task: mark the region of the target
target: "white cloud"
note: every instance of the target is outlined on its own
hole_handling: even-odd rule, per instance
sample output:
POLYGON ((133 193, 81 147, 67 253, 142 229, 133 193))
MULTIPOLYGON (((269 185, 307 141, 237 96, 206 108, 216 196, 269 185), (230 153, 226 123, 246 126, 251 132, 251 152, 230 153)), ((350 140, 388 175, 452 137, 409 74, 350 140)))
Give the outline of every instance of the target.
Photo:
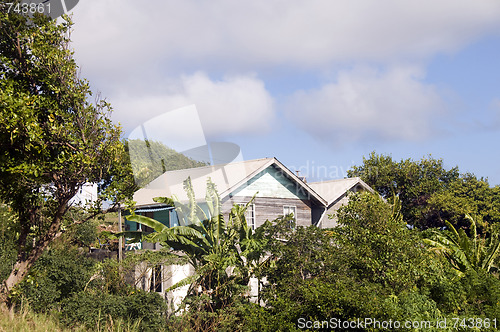
POLYGON ((419 140, 427 138, 438 129, 433 122, 445 113, 445 106, 435 87, 422 83, 423 74, 420 69, 410 66, 397 66, 384 71, 377 70, 367 67, 357 67, 350 71, 343 71, 339 73, 337 82, 324 85, 321 89, 297 92, 289 101, 287 114, 292 121, 315 137, 319 138, 333 145, 341 145, 355 141, 386 140, 419 140))
POLYGON ((212 65, 250 70, 263 66, 286 65, 319 68, 337 61, 390 61, 403 58, 425 58, 440 52, 450 52, 462 47, 480 34, 497 31, 500 26, 500 4, 497 0, 467 1, 441 0, 408 1, 394 0, 365 1, 297 0, 259 0, 240 2, 225 0, 204 1, 190 0, 179 1, 169 0, 152 0, 143 2, 128 0, 89 0, 80 2, 73 12, 77 26, 73 37, 79 58, 84 62, 92 63, 92 70, 121 74, 142 72, 144 65, 164 67, 174 70, 176 66, 186 66, 196 70, 201 66, 212 65))
MULTIPOLYGON (((238 133, 262 133, 269 129, 274 119, 274 103, 272 98, 266 90, 263 82, 252 76, 237 76, 227 77, 221 80, 212 80, 205 74, 200 72, 193 75, 185 75, 176 82, 170 82, 170 86, 164 89, 164 93, 158 94, 119 96, 111 100, 115 109, 115 116, 120 119, 127 119, 123 124, 128 130, 153 117, 190 104, 195 104, 200 118, 204 133, 211 137, 215 137, 238 133)), ((164 125, 168 128, 168 124, 164 125)))
POLYGON ((211 81, 206 75, 199 73, 194 75, 183 77, 183 83, 187 98, 192 101, 197 105, 205 132, 209 135, 214 135, 230 133, 264 132, 270 128, 274 116, 273 99, 266 90, 263 82, 253 77, 235 76, 237 77, 229 77, 221 81, 211 81))
POLYGON ((294 115, 302 118, 302 126, 323 137, 339 136, 328 132, 328 128, 337 128, 337 133, 348 134, 357 139, 374 136, 386 139, 414 139, 430 135, 433 129, 434 114, 444 107, 435 87, 425 84, 420 72, 414 68, 394 66, 394 63, 423 63, 438 53, 454 52, 485 35, 497 33, 500 27, 500 0, 466 1, 444 0, 440 1, 362 0, 343 1, 325 0, 259 0, 240 2, 229 0, 198 1, 151 0, 142 2, 130 0, 85 0, 74 8, 75 31, 72 35, 77 61, 82 66, 82 74, 92 82, 93 87, 109 97, 116 110, 115 119, 120 120, 128 129, 163 112, 194 103, 198 109, 204 130, 208 136, 266 131, 271 125, 274 114, 272 98, 261 80, 251 76, 233 73, 258 73, 276 67, 289 72, 308 70, 328 72, 346 63, 375 63, 392 69, 381 73, 367 68, 341 72, 336 83, 294 95, 294 115), (310 106, 311 116, 300 112, 297 105, 310 106), (212 80, 206 75, 219 76, 233 72, 220 80, 212 80), (205 74, 182 75, 202 70, 205 74))

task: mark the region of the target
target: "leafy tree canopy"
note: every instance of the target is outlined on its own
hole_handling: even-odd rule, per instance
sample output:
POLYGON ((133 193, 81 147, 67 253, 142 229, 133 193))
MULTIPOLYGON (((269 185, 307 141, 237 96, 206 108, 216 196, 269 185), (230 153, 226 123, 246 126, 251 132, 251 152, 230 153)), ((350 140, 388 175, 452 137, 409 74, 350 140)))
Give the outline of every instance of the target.
POLYGON ((70 205, 70 201, 85 183, 98 183, 102 199, 110 199, 116 203, 131 194, 135 188, 131 179, 130 166, 127 162, 125 149, 120 139, 121 131, 119 127, 112 124, 108 115, 112 108, 107 102, 97 97, 94 102, 90 102, 92 94, 88 82, 80 78, 70 45, 71 20, 66 16, 60 24, 38 13, 28 20, 25 16, 7 12, 6 6, 0 5, 0 119, 0 199, 9 205, 16 215, 19 228, 18 245, 18 257, 10 275, 2 287, 3 293, 9 292, 24 276, 43 251, 60 233, 62 220, 70 205))
POLYGON ((268 249, 275 264, 268 267, 263 274, 267 276, 268 283, 264 288, 263 298, 267 301, 267 307, 274 321, 280 321, 274 327, 296 324, 300 317, 310 320, 327 320, 332 317, 348 320, 363 317, 371 317, 397 319, 397 317, 432 317, 438 313, 434 303, 424 296, 412 291, 426 268, 426 259, 431 256, 425 251, 416 231, 407 228, 399 211, 400 207, 397 200, 391 204, 385 202, 379 197, 370 193, 352 195, 348 204, 340 209, 338 215, 339 226, 329 230, 324 230, 313 227, 299 227, 293 232, 285 224, 277 223, 270 227, 268 249))
POLYGON ((488 227, 500 221, 500 186, 491 187, 486 179, 479 179, 472 174, 467 173, 460 176, 460 178, 450 183, 447 190, 434 193, 428 201, 428 211, 440 222, 448 221, 454 226, 468 228, 470 224, 467 215, 474 216, 479 232, 485 231, 488 227))
POLYGON ((435 159, 429 156, 418 161, 408 159, 399 161, 394 161, 391 156, 377 154, 373 151, 368 158, 363 158, 363 165, 354 167, 347 172, 350 177, 359 176, 386 199, 397 196, 402 204, 402 213, 406 222, 412 225, 422 228, 443 227, 446 220, 459 227, 469 227, 470 223, 466 220, 465 215, 469 214, 476 217, 478 226, 482 227, 487 223, 500 221, 500 187, 490 187, 486 179, 479 179, 471 173, 460 174, 457 166, 446 170, 442 159, 435 159))

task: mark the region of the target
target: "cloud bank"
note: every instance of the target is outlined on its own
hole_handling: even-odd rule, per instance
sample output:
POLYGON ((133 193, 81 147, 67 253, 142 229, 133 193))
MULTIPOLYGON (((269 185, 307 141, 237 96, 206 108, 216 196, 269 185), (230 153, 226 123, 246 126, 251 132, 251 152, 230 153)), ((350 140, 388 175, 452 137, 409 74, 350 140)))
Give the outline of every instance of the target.
POLYGON ((161 63, 165 65, 195 66, 216 65, 247 70, 262 66, 285 65, 317 68, 343 61, 378 61, 385 62, 400 58, 419 58, 431 56, 437 53, 454 51, 482 33, 495 31, 500 25, 500 2, 493 0, 474 1, 426 0, 417 2, 393 0, 368 1, 292 0, 260 0, 241 2, 226 0, 203 1, 193 0, 178 1, 170 0, 154 0, 143 2, 128 0, 88 0, 81 3, 74 12, 77 29, 74 34, 78 55, 89 60, 93 58, 100 69, 110 70, 118 65, 133 65, 161 63))
POLYGON ((226 0, 200 1, 149 0, 144 2, 128 0, 85 0, 74 9, 75 30, 72 37, 77 60, 85 77, 112 102, 116 111, 115 116, 127 129, 164 112, 195 103, 207 136, 215 137, 233 134, 260 134, 271 128, 277 116, 273 92, 266 90, 263 74, 277 67, 292 74, 296 71, 309 71, 317 73, 339 73, 321 86, 306 86, 283 98, 289 101, 284 110, 289 119, 302 129, 323 140, 415 140, 428 137, 440 130, 437 121, 447 109, 438 89, 425 81, 425 63, 436 54, 455 52, 487 34, 496 34, 500 27, 500 2, 496 0, 470 1, 438 1, 362 0, 342 1, 320 0, 260 0, 241 2, 226 0), (355 69, 344 69, 346 64, 355 69))
MULTIPOLYGON (((113 102, 114 108, 128 115, 122 123, 126 128, 130 128, 153 117, 190 104, 196 105, 204 132, 208 137, 215 138, 222 135, 253 133, 263 133, 270 129, 275 116, 274 103, 273 99, 265 88, 264 83, 257 78, 250 75, 244 76, 232 76, 219 80, 211 80, 205 73, 199 72, 192 75, 184 75, 176 81, 165 87, 164 93, 139 95, 119 96, 113 102)), ((164 130, 169 130, 167 123, 164 130)))
POLYGON ((400 66, 381 71, 368 67, 358 67, 351 70, 346 70, 339 73, 337 82, 327 84, 318 89, 298 92, 293 95, 287 105, 289 119, 301 128, 321 140, 330 142, 334 145, 341 145, 357 141, 372 140, 421 140, 440 130, 434 125, 435 121, 445 114, 446 107, 435 87, 422 82, 423 74, 419 68, 400 66))

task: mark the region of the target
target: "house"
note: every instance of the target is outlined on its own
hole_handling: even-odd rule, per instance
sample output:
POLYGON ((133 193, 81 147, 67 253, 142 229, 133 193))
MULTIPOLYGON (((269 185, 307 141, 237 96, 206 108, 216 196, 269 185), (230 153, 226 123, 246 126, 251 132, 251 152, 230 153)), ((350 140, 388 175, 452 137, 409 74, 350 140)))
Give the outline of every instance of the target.
POLYGON ((358 177, 341 179, 317 182, 313 182, 308 184, 313 190, 326 200, 326 212, 322 217, 318 225, 321 228, 331 228, 336 226, 336 221, 335 212, 343 205, 347 204, 348 200, 348 194, 351 192, 357 192, 368 191, 374 193, 375 191, 367 184, 358 177), (328 217, 333 214, 333 219, 328 217))
POLYGON ((70 200, 69 204, 72 205, 85 206, 85 205, 94 203, 97 199, 98 195, 98 188, 97 184, 88 183, 84 183, 78 191, 76 195, 70 200))
MULTIPOLYGON (((166 172, 135 193, 133 200, 136 201, 137 213, 157 220, 169 227, 177 226, 182 223, 174 208, 154 201, 155 197, 170 197, 174 195, 182 202, 187 202, 188 198, 184 186, 184 181, 190 176, 195 198, 199 206, 208 214, 208 209, 205 202, 206 185, 208 177, 216 185, 222 204, 222 212, 226 217, 234 204, 247 204, 255 196, 254 200, 247 211, 247 221, 254 230, 268 220, 272 220, 292 212, 297 226, 317 226, 323 228, 333 227, 336 219, 329 219, 328 215, 333 214, 339 207, 348 201, 348 193, 365 190, 374 191, 359 178, 355 178, 309 183, 291 171, 275 158, 259 159, 226 164, 171 171, 166 172)), ((141 288, 162 293, 175 304, 179 303, 187 289, 180 289, 166 295, 163 291, 193 272, 189 266, 164 266, 136 273, 136 278, 142 278, 141 288)), ((125 220, 125 229, 133 231, 137 230, 150 231, 146 226, 125 220)), ((127 249, 158 249, 160 244, 142 243, 142 244, 127 245, 127 249)))
MULTIPOLYGON (((207 181, 209 177, 216 186, 221 198, 223 215, 228 213, 234 204, 247 204, 255 194, 255 199, 248 212, 248 221, 251 227, 255 229, 261 225, 267 220, 272 220, 282 215, 293 213, 295 217, 297 225, 305 226, 316 225, 324 216, 327 202, 302 180, 274 157, 227 164, 166 172, 143 188, 136 192, 133 198, 138 208, 136 212, 158 220, 170 227, 180 225, 175 209, 154 202, 154 197, 176 195, 181 202, 188 199, 182 183, 190 176, 192 182, 195 198, 203 210, 208 214, 208 210, 204 203, 207 181)), ((132 223, 126 223, 126 230, 138 230, 140 226, 132 223)))
MULTIPOLYGON (((333 227, 336 223, 327 216, 333 214, 341 206, 347 202, 347 196, 349 192, 356 192, 365 190, 374 192, 369 186, 359 178, 352 178, 306 183, 305 179, 296 175, 275 158, 265 158, 227 164, 172 171, 168 171, 135 193, 134 199, 137 208, 136 213, 142 214, 160 221, 170 227, 180 225, 175 209, 164 204, 154 202, 153 198, 163 196, 170 197, 174 195, 182 202, 188 200, 183 183, 187 178, 191 178, 196 200, 205 212, 209 213, 204 203, 207 180, 210 176, 211 181, 216 184, 222 203, 222 214, 228 213, 234 204, 247 204, 255 194, 255 199, 249 210, 248 221, 253 228, 259 227, 267 220, 272 220, 280 216, 294 213, 296 225, 305 226, 315 225, 322 228, 333 227)), ((139 230, 141 225, 126 222, 126 230, 139 230)))

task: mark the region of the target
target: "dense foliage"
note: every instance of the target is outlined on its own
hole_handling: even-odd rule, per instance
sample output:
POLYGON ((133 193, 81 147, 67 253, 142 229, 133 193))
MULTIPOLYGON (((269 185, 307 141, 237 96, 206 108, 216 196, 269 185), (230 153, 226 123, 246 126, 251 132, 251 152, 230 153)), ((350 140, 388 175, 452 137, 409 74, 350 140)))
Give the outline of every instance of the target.
POLYGON ((115 260, 109 259, 99 262, 92 258, 84 251, 74 245, 74 238, 65 238, 56 242, 53 247, 46 251, 34 265, 25 279, 13 291, 11 295, 12 302, 19 308, 27 307, 36 313, 50 314, 58 318, 61 324, 74 328, 80 325, 94 331, 100 326, 104 327, 110 324, 121 324, 129 326, 131 330, 150 331, 156 331, 165 327, 165 317, 167 310, 167 305, 163 298, 157 293, 149 293, 136 289, 133 284, 126 281, 127 276, 133 271, 136 265, 142 262, 148 262, 152 264, 172 264, 178 262, 167 252, 146 253, 130 254, 121 264, 115 260))
MULTIPOLYGON (((401 212, 401 203, 397 199, 388 202, 373 193, 352 194, 348 204, 337 212, 338 226, 332 229, 321 229, 314 227, 290 227, 290 218, 279 218, 260 227, 254 234, 261 234, 252 240, 255 245, 248 247, 254 233, 232 237, 237 218, 244 222, 244 207, 238 206, 223 226, 217 218, 201 220, 207 232, 201 234, 211 245, 206 247, 203 240, 193 233, 161 229, 155 236, 189 254, 182 263, 169 250, 128 256, 122 263, 112 260, 100 262, 90 259, 75 247, 77 232, 72 233, 40 258, 16 293, 19 300, 29 304, 34 311, 56 313, 60 322, 70 327, 85 326, 91 330, 112 322, 121 322, 133 330, 198 331, 282 331, 319 330, 303 324, 307 321, 344 321, 371 318, 381 321, 427 321, 434 324, 438 321, 457 319, 461 322, 470 318, 493 321, 500 319, 500 282, 494 269, 478 269, 471 265, 458 271, 443 251, 426 245, 427 238, 438 243, 439 237, 450 236, 449 231, 437 230, 422 231, 408 227, 401 212), (196 285, 185 300, 186 310, 173 314, 159 294, 139 291, 126 279, 127 271, 142 261, 150 267, 159 264, 182 264, 196 259, 196 275, 187 281, 196 285), (246 285, 249 276, 257 277, 261 289, 257 299, 251 300, 246 285), (239 265, 235 255, 254 258, 252 265, 239 265), (217 237, 207 228, 219 225, 217 237), (230 271, 229 266, 239 267, 230 271)), ((458 232, 460 239, 451 237, 463 249, 473 249, 474 237, 464 231, 458 232)), ((478 241, 491 233, 475 234, 477 246, 490 243, 478 241)), ((374 327, 365 327, 364 330, 381 330, 374 327)), ((141 220, 152 226, 151 220, 141 220)))
MULTIPOLYGON (((304 322, 325 322, 333 318, 339 321, 352 321, 369 317, 378 321, 427 322, 435 327, 437 321, 467 320, 472 317, 482 322, 500 319, 499 291, 500 281, 491 268, 477 268, 475 264, 464 265, 462 271, 458 271, 444 249, 425 245, 439 243, 429 238, 443 238, 449 231, 436 230, 425 232, 407 226, 402 212, 404 204, 395 196, 388 202, 376 194, 362 193, 350 196, 349 204, 341 208, 336 215, 338 226, 327 230, 310 227, 291 228, 288 218, 279 218, 260 227, 255 234, 263 234, 259 248, 261 255, 257 256, 258 268, 253 269, 251 275, 257 278, 261 289, 256 303, 251 302, 243 287, 238 292, 230 277, 243 276, 225 242, 232 224, 221 224, 217 217, 204 220, 203 227, 219 226, 221 239, 213 240, 210 232, 197 235, 172 229, 159 229, 155 239, 165 238, 165 242, 192 257, 198 257, 194 264, 196 273, 189 281, 200 291, 190 293, 185 302, 192 310, 185 311, 180 317, 170 316, 167 323, 175 330, 218 331, 244 330, 281 331, 297 330, 307 327, 304 322), (199 250, 204 238, 214 245, 207 251, 199 250), (221 298, 220 289, 232 289, 221 298), (232 274, 226 273, 231 265, 235 268, 232 274), (209 284, 199 283, 203 280, 210 280, 209 284)), ((490 233, 484 234, 489 240, 479 239, 477 233, 468 235, 462 230, 456 244, 472 252, 471 260, 486 245, 484 260, 490 263, 498 257, 490 254, 498 252, 498 240, 490 233)), ((154 226, 153 220, 136 216, 135 221, 154 226)), ((246 240, 234 238, 236 246, 243 248, 246 240)), ((197 211, 195 203, 185 211, 197 211)), ((365 330, 379 330, 369 326, 365 330)), ((173 200, 163 199, 172 204, 173 200)))
POLYGON ((0 203, 0 280, 4 280, 8 277, 12 270, 12 267, 15 262, 17 253, 16 246, 16 237, 18 230, 18 225, 16 221, 16 216, 10 207, 4 203, 0 203))
POLYGON ((372 151, 368 158, 363 158, 363 164, 359 166, 354 166, 348 173, 351 177, 355 176, 359 177, 387 199, 397 195, 402 204, 402 213, 406 222, 420 228, 445 227, 445 220, 456 226, 468 228, 470 222, 464 217, 467 213, 475 218, 480 228, 500 221, 500 186, 490 187, 487 179, 479 178, 469 173, 461 174, 457 166, 448 170, 444 166, 443 160, 430 157, 416 161, 409 159, 394 161, 390 155, 379 155, 372 151))
POLYGON ((431 318, 437 317, 438 310, 433 302, 414 291, 416 284, 425 268, 425 260, 429 258, 415 233, 407 228, 401 218, 397 206, 391 206, 378 197, 370 194, 352 196, 350 204, 340 210, 338 214, 339 226, 331 230, 323 230, 315 228, 298 228, 294 233, 288 233, 287 242, 273 240, 269 250, 277 260, 275 265, 266 273, 269 284, 264 287, 264 298, 268 304, 270 315, 275 322, 275 328, 281 325, 296 326, 300 318, 313 321, 328 320, 333 317, 343 320, 354 320, 358 318, 373 317, 381 320, 417 316, 431 318), (410 301, 420 301, 422 305, 417 308, 404 308, 410 301))
POLYGON ((165 321, 163 317, 166 309, 166 305, 164 300, 159 294, 146 292, 138 290, 126 295, 122 295, 102 293, 83 292, 74 294, 73 296, 64 300, 61 304, 61 321, 72 327, 77 324, 82 324, 91 330, 100 325, 104 325, 110 316, 114 320, 121 320, 127 322, 138 322, 138 329, 142 331, 157 331, 165 327, 165 321))

